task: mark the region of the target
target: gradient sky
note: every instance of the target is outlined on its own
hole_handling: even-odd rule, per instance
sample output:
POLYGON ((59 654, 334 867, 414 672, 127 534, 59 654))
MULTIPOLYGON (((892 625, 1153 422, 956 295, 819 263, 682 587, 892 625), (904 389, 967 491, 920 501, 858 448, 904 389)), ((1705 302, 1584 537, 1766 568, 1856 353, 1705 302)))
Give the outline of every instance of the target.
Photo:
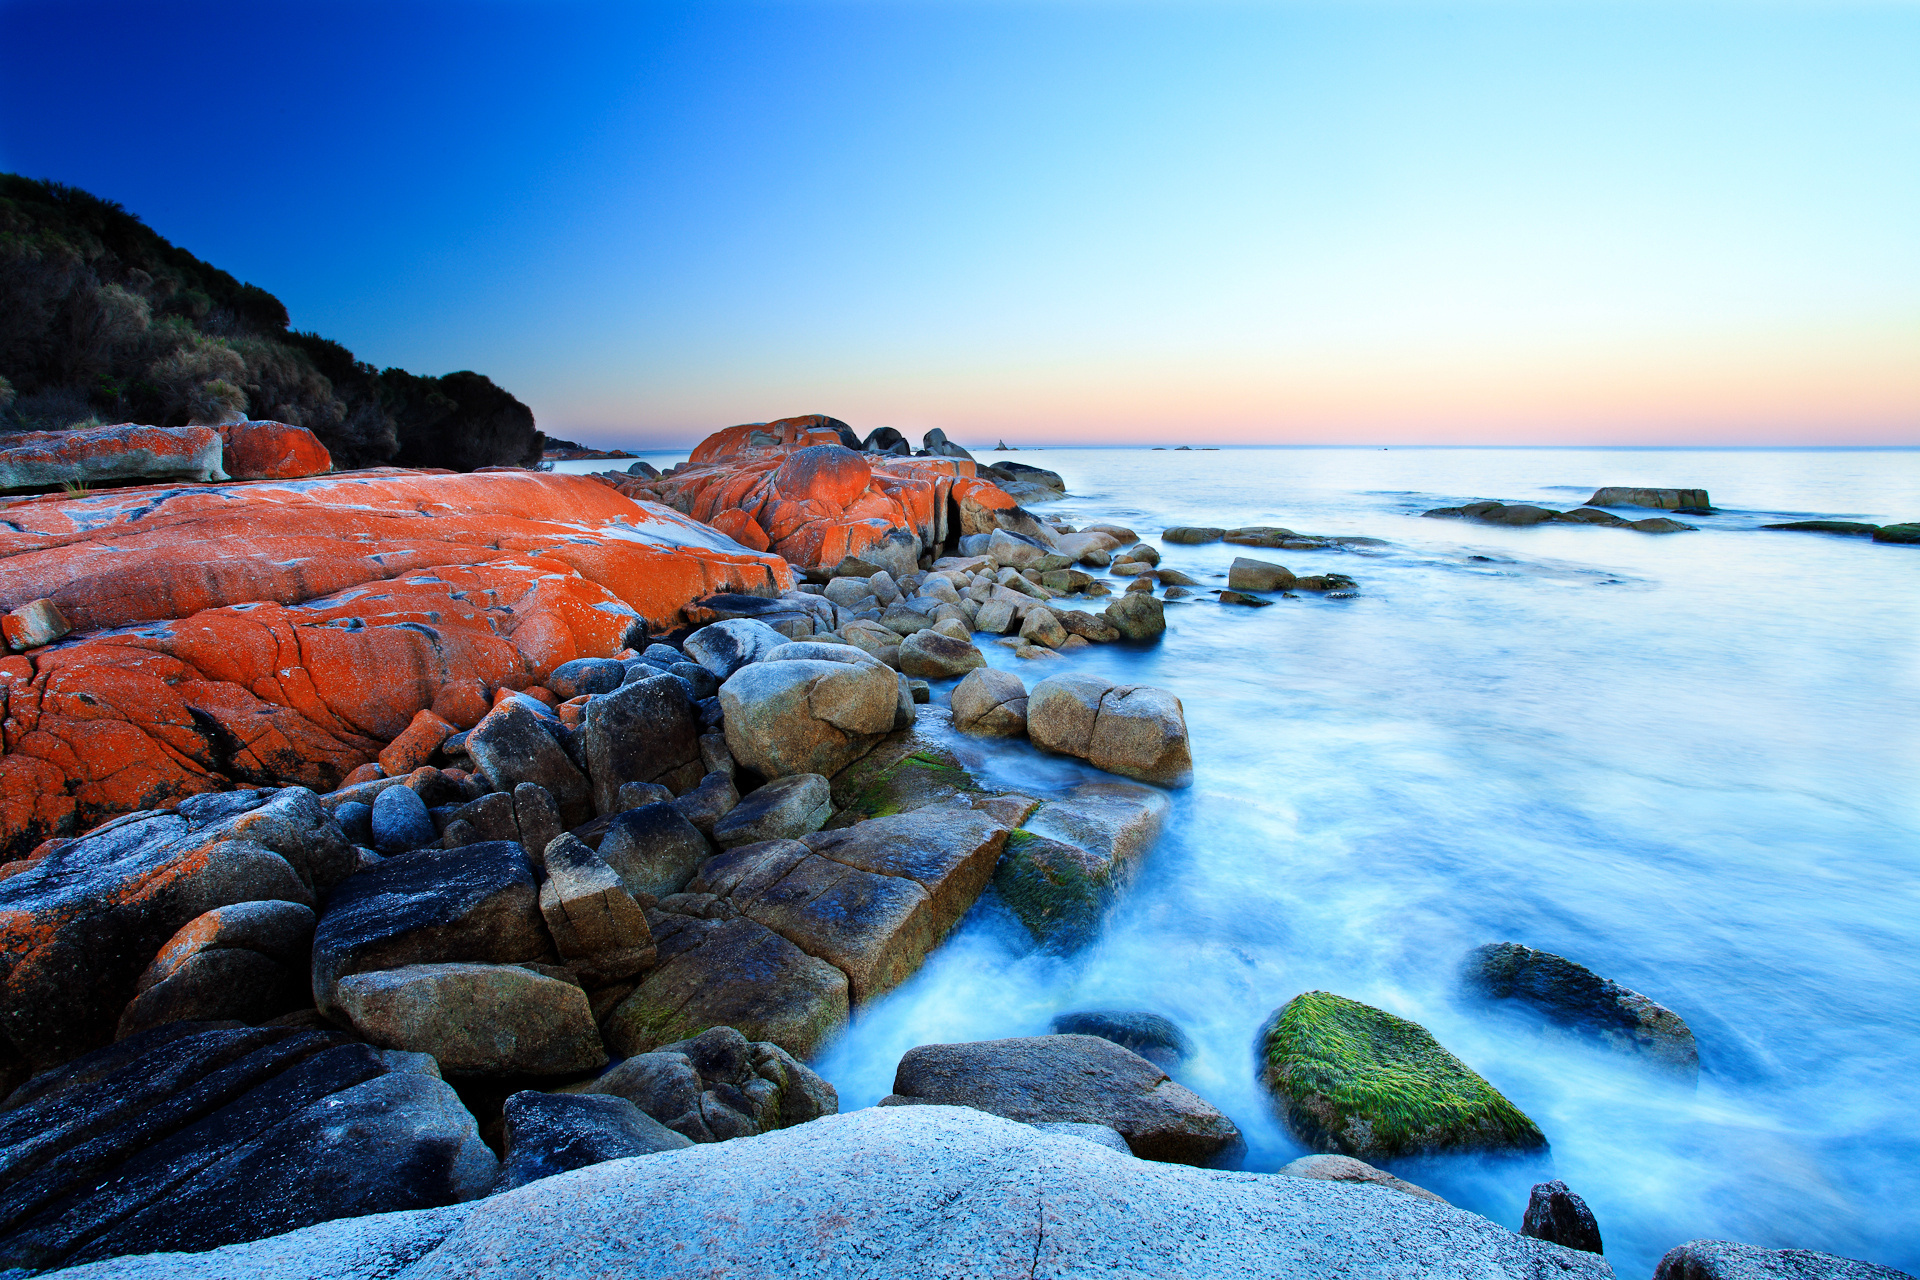
POLYGON ((814 411, 974 443, 1920 443, 1920 5, 1820 3, 834 3, 93 3, 0 1, 0 168, 75 184, 122 203, 176 243, 283 298, 296 324, 345 342, 363 359, 425 373, 480 369, 527 401, 548 433, 606 445, 685 444, 722 425, 814 411))

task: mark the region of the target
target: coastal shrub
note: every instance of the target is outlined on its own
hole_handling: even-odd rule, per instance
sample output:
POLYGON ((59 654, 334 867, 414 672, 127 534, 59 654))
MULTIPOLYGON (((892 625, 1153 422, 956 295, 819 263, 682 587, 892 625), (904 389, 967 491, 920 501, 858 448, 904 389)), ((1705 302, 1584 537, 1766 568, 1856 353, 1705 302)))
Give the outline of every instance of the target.
POLYGON ((134 421, 173 426, 246 412, 312 429, 342 469, 386 463, 405 451, 411 464, 460 468, 537 462, 540 440, 530 409, 477 372, 422 379, 395 368, 385 374, 319 334, 290 331, 287 308, 265 288, 243 282, 162 238, 118 204, 61 184, 0 173, 0 358, 14 395, 0 402, 0 428, 55 430, 90 421, 134 421))

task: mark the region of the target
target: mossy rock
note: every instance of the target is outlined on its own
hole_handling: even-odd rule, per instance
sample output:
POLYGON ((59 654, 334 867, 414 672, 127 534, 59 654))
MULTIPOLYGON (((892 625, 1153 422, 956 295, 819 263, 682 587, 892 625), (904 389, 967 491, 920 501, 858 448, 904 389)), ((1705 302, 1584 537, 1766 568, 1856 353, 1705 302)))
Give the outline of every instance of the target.
POLYGON ((1424 1027, 1376 1008, 1325 991, 1311 991, 1298 996, 1275 1013, 1261 1029, 1259 1044, 1261 1079, 1294 1137, 1314 1151, 1345 1155, 1372 1162, 1411 1155, 1468 1151, 1517 1152, 1545 1149, 1547 1140, 1533 1122, 1486 1081, 1440 1045, 1424 1027))
MULTIPOLYGON (((924 731, 925 725, 919 724, 888 735, 868 755, 844 768, 831 779, 832 800, 837 813, 827 828, 836 830, 866 819, 907 812, 965 795, 983 794, 983 789, 959 759, 924 731)), ((944 709, 921 708, 920 720, 938 723, 945 715, 944 709)))
POLYGON ((1884 526, 1872 532, 1872 541, 1882 543, 1914 545, 1920 543, 1920 523, 1903 523, 1884 526))
POLYGON ((1105 912, 1117 894, 1112 860, 1022 828, 1011 832, 992 881, 999 895, 1039 942, 1053 949, 1070 952, 1091 941, 1105 912))

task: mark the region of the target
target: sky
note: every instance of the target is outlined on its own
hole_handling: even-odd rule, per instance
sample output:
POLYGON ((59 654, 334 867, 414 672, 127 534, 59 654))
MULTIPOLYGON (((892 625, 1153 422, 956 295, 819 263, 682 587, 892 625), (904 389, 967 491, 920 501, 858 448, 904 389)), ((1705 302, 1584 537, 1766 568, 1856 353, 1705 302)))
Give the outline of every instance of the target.
POLYGON ((342 341, 366 361, 434 374, 476 368, 527 401, 548 434, 608 447, 673 447, 728 424, 812 412, 981 443, 1920 444, 1920 3, 1461 2, 1235 3, 540 3, 0 2, 0 168, 72 184, 120 202, 167 238, 284 300, 296 325, 342 341))

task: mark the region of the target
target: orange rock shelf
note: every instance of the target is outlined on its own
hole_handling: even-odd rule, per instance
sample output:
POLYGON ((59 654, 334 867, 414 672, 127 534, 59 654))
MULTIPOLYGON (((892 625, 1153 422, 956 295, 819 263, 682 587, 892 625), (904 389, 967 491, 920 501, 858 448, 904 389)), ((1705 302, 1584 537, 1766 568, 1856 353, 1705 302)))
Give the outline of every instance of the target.
POLYGON ((296 783, 329 790, 429 709, 458 723, 497 688, 536 685, 560 661, 615 653, 635 634, 684 622, 688 603, 716 592, 774 594, 792 585, 788 565, 656 504, 634 501, 590 477, 514 472, 466 475, 383 469, 298 480, 127 488, 79 498, 34 498, 0 510, 0 611, 49 596, 77 630, 67 642, 0 661, 5 756, 0 757, 0 840, 17 860, 45 838, 81 831, 117 814, 239 784, 296 783))
POLYGON ((654 480, 622 476, 597 477, 627 496, 657 500, 722 531, 742 544, 769 548, 789 562, 806 567, 831 566, 902 529, 915 534, 923 548, 941 547, 959 535, 989 532, 999 524, 995 514, 1017 509, 1013 499, 991 482, 978 477, 972 461, 947 457, 907 458, 859 453, 845 447, 839 434, 817 416, 728 428, 709 437, 690 455, 691 466, 654 480))

